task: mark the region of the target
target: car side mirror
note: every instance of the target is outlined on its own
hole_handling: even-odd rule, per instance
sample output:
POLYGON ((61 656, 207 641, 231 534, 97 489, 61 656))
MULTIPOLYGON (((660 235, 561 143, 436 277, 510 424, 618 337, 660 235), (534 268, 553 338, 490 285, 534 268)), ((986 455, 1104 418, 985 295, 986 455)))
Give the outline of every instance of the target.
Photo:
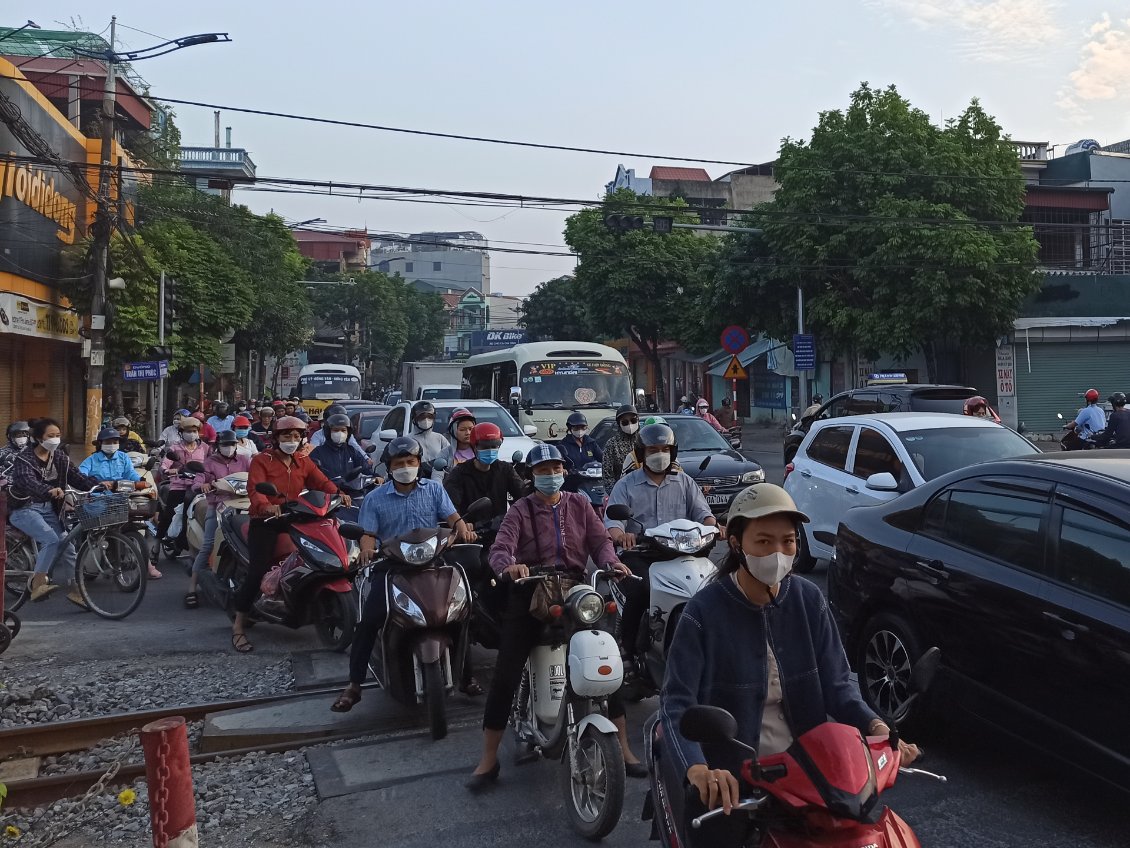
POLYGON ((937 647, 930 647, 918 660, 914 665, 909 683, 909 688, 912 693, 920 694, 926 691, 931 685, 940 665, 941 657, 941 650, 937 647))
POLYGON ((523 425, 522 430, 524 434, 528 437, 532 437, 536 436, 538 431, 535 425, 526 424, 528 425, 523 425))
POLYGON ((611 504, 606 507, 605 515, 615 521, 626 521, 632 517, 632 510, 625 504, 611 504))
POLYGON ((396 430, 392 429, 384 429, 379 432, 378 438, 382 441, 391 441, 399 436, 396 430))
POLYGON ((866 481, 865 485, 867 489, 881 492, 898 491, 899 485, 894 475, 888 472, 881 472, 869 476, 866 481))
POLYGON ((732 714, 719 707, 703 705, 693 705, 684 712, 679 724, 679 731, 687 740, 698 743, 722 744, 732 742, 737 735, 738 729, 736 720, 732 714))
POLYGON ((186 464, 186 470, 196 473, 204 473, 206 469, 203 463, 194 459, 186 464))
POLYGON ((260 494, 270 497, 275 497, 279 496, 279 492, 274 484, 267 482, 260 482, 255 485, 255 491, 260 494))
POLYGON ((365 452, 370 454, 375 453, 377 449, 377 445, 375 443, 371 443, 365 448, 365 452))
POLYGON ((338 531, 342 538, 348 539, 354 541, 359 541, 365 536, 365 530, 359 524, 348 522, 342 522, 339 526, 338 531))

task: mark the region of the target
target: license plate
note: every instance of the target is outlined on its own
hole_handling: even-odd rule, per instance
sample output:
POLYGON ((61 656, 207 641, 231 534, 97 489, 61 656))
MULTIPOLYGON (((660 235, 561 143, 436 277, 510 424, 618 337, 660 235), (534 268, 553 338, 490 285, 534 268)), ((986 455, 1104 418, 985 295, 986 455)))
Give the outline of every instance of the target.
POLYGON ((708 505, 715 505, 728 504, 731 498, 730 495, 722 494, 710 494, 705 496, 708 505))

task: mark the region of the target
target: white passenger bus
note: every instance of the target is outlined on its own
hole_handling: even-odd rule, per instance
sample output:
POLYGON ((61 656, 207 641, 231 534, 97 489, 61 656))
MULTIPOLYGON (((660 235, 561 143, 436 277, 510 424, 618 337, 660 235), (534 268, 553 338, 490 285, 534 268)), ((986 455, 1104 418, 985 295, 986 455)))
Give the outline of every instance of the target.
POLYGON ((357 400, 361 398, 360 370, 353 366, 328 363, 303 365, 298 378, 297 395, 301 398, 303 407, 312 418, 319 420, 325 407, 338 400, 357 400))
POLYGON ((579 341, 556 341, 524 344, 472 356, 465 363, 462 371, 465 397, 494 400, 508 407, 520 425, 532 424, 538 428, 537 438, 552 440, 562 438, 566 432, 565 422, 570 412, 577 410, 586 413, 591 427, 604 418, 614 415, 616 407, 634 402, 627 363, 619 352, 609 346, 579 341))

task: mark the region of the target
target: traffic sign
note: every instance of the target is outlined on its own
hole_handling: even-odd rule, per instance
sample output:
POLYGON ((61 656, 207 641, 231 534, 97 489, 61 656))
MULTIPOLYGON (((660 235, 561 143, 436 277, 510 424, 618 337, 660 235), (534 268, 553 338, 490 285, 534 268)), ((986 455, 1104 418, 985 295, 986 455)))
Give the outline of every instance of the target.
POLYGON ((168 376, 168 361, 163 359, 158 361, 132 362, 123 362, 123 379, 128 381, 147 380, 157 380, 168 376))
POLYGON ((742 366, 736 356, 732 356, 729 364, 723 376, 724 379, 747 379, 748 377, 746 370, 742 366))
POLYGON ((816 370, 816 356, 814 335, 808 334, 794 334, 793 341, 794 369, 798 371, 816 370))
POLYGON ((749 346, 750 342, 749 336, 746 330, 740 326, 736 325, 729 325, 721 332, 720 343, 723 350, 734 355, 739 353, 749 346))

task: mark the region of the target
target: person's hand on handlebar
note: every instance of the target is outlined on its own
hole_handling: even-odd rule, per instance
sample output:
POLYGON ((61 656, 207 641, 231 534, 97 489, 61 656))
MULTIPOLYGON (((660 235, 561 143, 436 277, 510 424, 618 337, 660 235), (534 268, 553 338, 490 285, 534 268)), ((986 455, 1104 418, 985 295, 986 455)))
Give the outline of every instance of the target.
POLYGON ((352 505, 352 500, 350 496, 344 492, 339 492, 339 495, 344 506, 349 507, 352 505))
POLYGON ((64 497, 65 493, 63 489, 58 487, 56 487, 48 490, 48 496, 53 499, 60 499, 64 497))
POLYGON ((263 512, 264 517, 269 518, 276 518, 282 516, 282 509, 281 505, 273 504, 268 504, 265 508, 263 512))
POLYGON ((721 806, 727 816, 739 802, 739 786, 736 777, 726 769, 711 769, 704 764, 695 764, 688 769, 687 779, 697 790, 703 804, 711 810, 721 806))
POLYGON ((637 540, 635 534, 624 531, 620 531, 619 534, 612 538, 613 543, 619 546, 623 549, 629 549, 635 547, 637 540))
POLYGON ((606 570, 610 570, 616 572, 616 577, 614 578, 618 580, 633 576, 629 567, 619 562, 614 563, 609 563, 605 566, 606 570))
POLYGON ((512 580, 516 580, 528 577, 530 573, 527 565, 519 563, 514 563, 507 567, 504 573, 512 580))

